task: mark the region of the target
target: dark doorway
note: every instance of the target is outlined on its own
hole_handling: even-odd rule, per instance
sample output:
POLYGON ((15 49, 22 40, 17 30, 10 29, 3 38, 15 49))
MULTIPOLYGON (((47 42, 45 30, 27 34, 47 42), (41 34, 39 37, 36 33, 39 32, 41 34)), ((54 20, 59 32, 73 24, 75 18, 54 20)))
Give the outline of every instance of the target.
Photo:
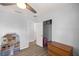
POLYGON ((43 47, 47 47, 47 45, 48 41, 52 41, 52 19, 48 20, 43 22, 43 47))

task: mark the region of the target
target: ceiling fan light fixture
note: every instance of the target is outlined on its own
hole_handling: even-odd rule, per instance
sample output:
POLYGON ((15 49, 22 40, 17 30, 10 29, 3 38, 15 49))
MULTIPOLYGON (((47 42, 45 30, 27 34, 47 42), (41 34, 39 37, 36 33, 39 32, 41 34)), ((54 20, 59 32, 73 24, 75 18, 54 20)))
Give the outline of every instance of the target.
POLYGON ((21 8, 22 9, 26 9, 26 4, 24 3, 16 3, 17 7, 21 8))

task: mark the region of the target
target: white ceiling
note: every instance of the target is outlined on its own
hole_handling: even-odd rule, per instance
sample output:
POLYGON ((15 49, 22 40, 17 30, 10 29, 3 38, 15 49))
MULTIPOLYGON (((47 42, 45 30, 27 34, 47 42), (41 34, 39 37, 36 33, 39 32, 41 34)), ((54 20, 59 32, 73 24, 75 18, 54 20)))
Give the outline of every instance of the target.
MULTIPOLYGON (((50 11, 54 11, 59 9, 57 8, 59 8, 61 4, 51 3, 29 3, 37 12, 37 14, 42 14, 40 15, 48 13, 50 11)), ((19 8, 15 5, 3 6, 0 5, 0 10, 6 11, 9 12, 14 12, 15 10, 21 12, 25 12, 26 15, 28 11, 30 13, 33 14, 33 13, 28 10, 27 9, 23 10, 19 8)))
POLYGON ((37 14, 32 13, 32 12, 27 9, 23 9, 25 10, 19 8, 15 5, 5 6, 1 6, 0 4, 0 11, 4 11, 16 14, 21 14, 25 16, 27 16, 34 17, 35 19, 34 15, 37 15, 36 19, 48 14, 52 12, 53 12, 63 9, 63 4, 53 3, 29 3, 37 12, 37 14))

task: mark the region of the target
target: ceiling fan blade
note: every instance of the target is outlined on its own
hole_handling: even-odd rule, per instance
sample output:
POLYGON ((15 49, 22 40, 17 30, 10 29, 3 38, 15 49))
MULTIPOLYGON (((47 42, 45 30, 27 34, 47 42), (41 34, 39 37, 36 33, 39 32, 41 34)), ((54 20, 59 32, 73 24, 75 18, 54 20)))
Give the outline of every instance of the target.
POLYGON ((0 5, 4 6, 15 5, 15 3, 0 3, 0 5))
POLYGON ((37 13, 35 9, 32 8, 29 4, 25 3, 26 4, 26 8, 30 10, 31 12, 36 13, 37 13))

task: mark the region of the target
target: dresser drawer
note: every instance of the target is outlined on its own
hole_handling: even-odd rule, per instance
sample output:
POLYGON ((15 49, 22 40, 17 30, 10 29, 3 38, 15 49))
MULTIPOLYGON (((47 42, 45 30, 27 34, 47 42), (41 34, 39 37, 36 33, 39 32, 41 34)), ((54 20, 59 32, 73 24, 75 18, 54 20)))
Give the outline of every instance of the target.
POLYGON ((59 48, 59 47, 54 46, 50 44, 48 44, 48 53, 52 55, 52 54, 55 55, 53 54, 57 55, 61 56, 59 55, 63 56, 67 56, 72 55, 72 51, 70 50, 69 52, 59 48))
POLYGON ((60 55, 55 53, 50 50, 48 50, 48 55, 51 56, 60 56, 60 55))

